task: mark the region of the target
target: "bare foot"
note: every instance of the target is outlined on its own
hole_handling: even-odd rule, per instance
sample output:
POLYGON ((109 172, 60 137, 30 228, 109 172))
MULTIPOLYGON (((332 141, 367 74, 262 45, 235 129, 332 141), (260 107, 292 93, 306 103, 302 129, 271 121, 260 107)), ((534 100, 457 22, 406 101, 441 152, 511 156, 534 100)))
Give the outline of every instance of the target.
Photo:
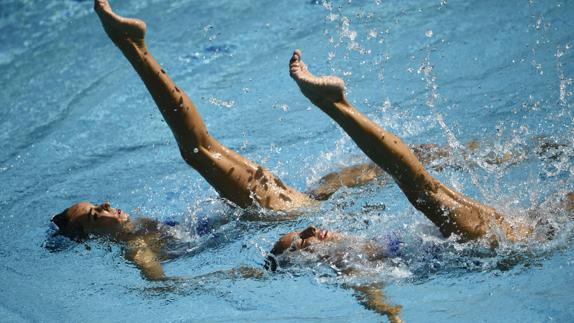
POLYGON ((298 48, 294 52, 289 64, 290 70, 290 76, 295 80, 303 94, 316 105, 321 108, 324 108, 326 104, 330 104, 344 101, 344 90, 345 86, 343 80, 334 76, 321 76, 317 77, 309 72, 305 64, 301 59, 301 52, 298 48))
POLYGON ((122 47, 128 44, 133 44, 140 48, 144 48, 144 40, 146 29, 146 23, 139 19, 127 18, 120 16, 113 12, 108 0, 94 0, 94 10, 98 15, 107 34, 118 47, 122 47))

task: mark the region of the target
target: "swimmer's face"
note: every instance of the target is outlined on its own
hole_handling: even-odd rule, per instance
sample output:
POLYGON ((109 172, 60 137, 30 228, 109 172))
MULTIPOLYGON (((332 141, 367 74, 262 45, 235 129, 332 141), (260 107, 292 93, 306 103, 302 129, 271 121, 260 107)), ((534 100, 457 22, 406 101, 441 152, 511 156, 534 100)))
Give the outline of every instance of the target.
POLYGON ((282 253, 286 250, 294 251, 297 250, 304 249, 314 244, 332 240, 335 238, 335 234, 326 230, 321 230, 313 226, 309 226, 309 227, 302 231, 297 231, 288 233, 282 236, 276 243, 273 248, 272 253, 278 255, 282 253))
POLYGON ((123 227, 129 220, 129 215, 117 208, 112 208, 108 202, 97 205, 87 202, 80 202, 70 207, 67 211, 70 221, 71 227, 81 231, 85 235, 91 234, 99 236, 104 236, 115 237, 121 232, 123 227))

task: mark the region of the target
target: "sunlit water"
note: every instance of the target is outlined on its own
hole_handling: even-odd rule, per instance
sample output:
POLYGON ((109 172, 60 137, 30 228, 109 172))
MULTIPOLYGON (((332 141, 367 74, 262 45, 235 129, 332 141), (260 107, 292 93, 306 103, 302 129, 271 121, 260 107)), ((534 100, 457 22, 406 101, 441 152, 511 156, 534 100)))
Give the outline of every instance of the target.
POLYGON ((401 317, 407 322, 566 322, 574 320, 574 254, 571 219, 557 207, 564 194, 574 190, 572 103, 574 2, 558 1, 258 1, 127 0, 111 2, 119 13, 141 17, 148 23, 148 42, 151 51, 180 86, 195 100, 211 133, 226 145, 271 169, 289 184, 306 191, 324 174, 366 160, 358 149, 327 116, 310 105, 288 77, 287 63, 293 49, 302 48, 305 61, 316 73, 341 75, 347 82, 349 97, 362 111, 409 143, 435 143, 448 147, 452 155, 432 163, 433 174, 460 191, 495 206, 519 223, 547 219, 557 229, 553 241, 502 245, 495 253, 479 244, 460 244, 442 238, 432 224, 410 205, 395 185, 372 184, 341 191, 297 220, 275 223, 238 221, 241 212, 226 205, 197 173, 183 163, 173 138, 135 72, 106 37, 91 9, 91 1, 54 0, 50 1, 3 0, 0 4, 0 221, 0 315, 2 321, 296 321, 375 322, 382 318, 360 306, 350 291, 339 287, 347 282, 382 281, 389 302, 403 306, 401 317), (312 224, 368 239, 396 233, 410 245, 397 257, 372 264, 351 253, 345 259, 364 272, 364 276, 340 277, 328 264, 312 262, 309 255, 294 259, 291 266, 259 279, 194 280, 175 284, 151 283, 142 279, 134 266, 125 262, 117 245, 93 242, 68 246, 64 251, 50 252, 43 248, 50 216, 79 200, 109 201, 134 215, 181 222, 174 234, 183 242, 181 256, 164 264, 167 275, 189 277, 241 266, 261 267, 265 255, 280 234, 312 224), (231 220, 211 234, 198 237, 195 227, 202 218, 231 220), (476 150, 467 147, 472 139, 481 142, 476 150))

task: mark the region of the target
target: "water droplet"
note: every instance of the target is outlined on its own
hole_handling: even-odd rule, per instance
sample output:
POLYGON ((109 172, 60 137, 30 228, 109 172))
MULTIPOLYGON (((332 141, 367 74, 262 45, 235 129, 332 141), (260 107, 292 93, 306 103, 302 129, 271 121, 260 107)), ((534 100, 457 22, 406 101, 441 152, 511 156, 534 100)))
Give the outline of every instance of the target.
POLYGON ((279 103, 272 105, 272 108, 276 109, 280 109, 285 112, 287 112, 289 110, 289 106, 286 104, 277 104, 279 103))
POLYGON ((210 104, 222 107, 229 108, 233 108, 235 104, 235 101, 231 100, 227 101, 213 97, 210 97, 209 102, 210 104))
POLYGON ((432 30, 428 30, 425 32, 425 36, 429 38, 431 38, 433 36, 433 32, 432 30))

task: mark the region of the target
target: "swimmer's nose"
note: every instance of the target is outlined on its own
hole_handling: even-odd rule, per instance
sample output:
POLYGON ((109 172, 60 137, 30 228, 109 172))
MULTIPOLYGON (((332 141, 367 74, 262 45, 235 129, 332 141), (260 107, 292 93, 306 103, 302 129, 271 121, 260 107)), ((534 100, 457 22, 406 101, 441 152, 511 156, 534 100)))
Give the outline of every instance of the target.
POLYGON ((110 211, 111 207, 111 206, 109 202, 105 202, 102 204, 102 208, 107 211, 110 211))

